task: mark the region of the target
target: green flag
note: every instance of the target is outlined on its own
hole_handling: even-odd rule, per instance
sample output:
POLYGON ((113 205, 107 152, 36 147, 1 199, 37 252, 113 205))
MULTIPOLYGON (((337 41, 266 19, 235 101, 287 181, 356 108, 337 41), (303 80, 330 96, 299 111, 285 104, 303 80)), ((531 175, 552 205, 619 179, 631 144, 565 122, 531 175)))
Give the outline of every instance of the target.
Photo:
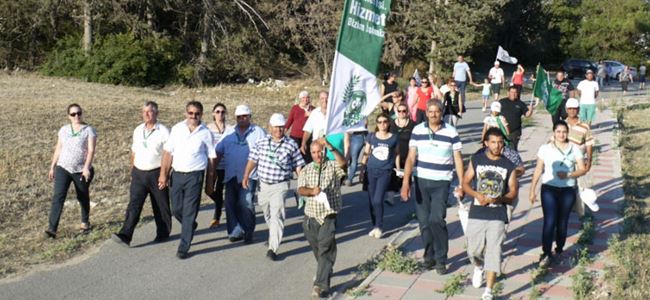
POLYGON ((546 72, 541 65, 537 65, 536 79, 533 91, 533 95, 541 100, 544 104, 548 112, 552 114, 556 113, 563 100, 563 96, 561 91, 553 87, 551 80, 546 72))
POLYGON ((340 31, 338 37, 328 101, 327 124, 327 134, 341 133, 347 130, 364 126, 364 121, 380 101, 380 94, 376 78, 379 68, 384 42, 386 21, 390 12, 391 0, 346 0, 344 5, 340 31))

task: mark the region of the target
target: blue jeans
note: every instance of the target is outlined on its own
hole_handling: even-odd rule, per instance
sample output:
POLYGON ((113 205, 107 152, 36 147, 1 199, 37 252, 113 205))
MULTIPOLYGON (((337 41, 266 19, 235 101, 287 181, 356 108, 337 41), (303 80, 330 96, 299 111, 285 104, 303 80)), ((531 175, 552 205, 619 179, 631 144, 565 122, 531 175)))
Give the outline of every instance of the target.
POLYGON ((561 253, 565 244, 567 235, 569 216, 576 200, 576 189, 573 187, 556 187, 543 184, 541 188, 541 199, 544 219, 543 223, 542 246, 544 255, 550 255, 554 236, 556 244, 556 252, 561 253))
POLYGON ((446 225, 446 212, 447 208, 446 204, 449 192, 450 181, 436 181, 415 177, 415 184, 416 214, 425 250, 424 255, 425 262, 436 262, 434 268, 443 268, 446 264, 448 248, 448 231, 446 225))
POLYGON ((365 141, 365 134, 351 134, 350 137, 349 153, 350 157, 350 164, 348 168, 348 179, 351 183, 353 179, 357 170, 359 158, 360 153, 364 145, 365 141))
MULTIPOLYGON (((463 105, 465 105, 466 101, 466 91, 467 81, 455 81, 457 87, 460 93, 460 98, 462 101, 463 105)), ((462 106, 461 109, 462 111, 462 106)))
POLYGON ((234 177, 226 183, 226 196, 225 201, 227 220, 227 228, 228 234, 232 233, 238 223, 245 232, 245 238, 250 239, 254 232, 256 223, 255 220, 255 210, 253 200, 257 186, 257 180, 249 180, 249 188, 245 190, 239 182, 238 182, 236 177, 234 177))
POLYGON ((383 208, 384 196, 389 186, 392 174, 392 170, 372 169, 368 169, 368 185, 369 207, 373 228, 383 229, 383 208))

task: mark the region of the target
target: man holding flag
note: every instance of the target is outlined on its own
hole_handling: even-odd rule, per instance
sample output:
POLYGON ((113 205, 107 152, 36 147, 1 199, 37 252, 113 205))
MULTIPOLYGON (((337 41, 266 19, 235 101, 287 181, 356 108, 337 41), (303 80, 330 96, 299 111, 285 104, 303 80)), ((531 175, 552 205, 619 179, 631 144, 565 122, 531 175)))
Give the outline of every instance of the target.
POLYGON ((547 110, 552 116, 554 125, 561 116, 561 109, 563 112, 563 91, 557 88, 559 87, 564 88, 565 86, 567 97, 571 94, 573 88, 570 83, 566 84, 565 81, 564 74, 561 72, 558 73, 555 85, 551 83, 548 73, 544 70, 542 66, 538 64, 536 75, 536 81, 533 90, 533 96, 540 99, 544 104, 547 110))

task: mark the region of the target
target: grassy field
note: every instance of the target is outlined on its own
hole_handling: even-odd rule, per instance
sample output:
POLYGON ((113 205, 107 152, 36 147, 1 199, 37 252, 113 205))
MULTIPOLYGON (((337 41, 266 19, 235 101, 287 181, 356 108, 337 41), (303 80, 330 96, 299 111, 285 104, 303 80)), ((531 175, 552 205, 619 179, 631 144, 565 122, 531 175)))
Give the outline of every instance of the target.
MULTIPOLYGON (((253 122, 265 126, 271 113, 280 112, 287 113, 300 90, 305 89, 315 94, 323 88, 315 81, 292 81, 287 87, 279 89, 259 87, 253 85, 219 86, 202 89, 190 89, 183 87, 170 87, 163 90, 155 90, 89 83, 74 80, 44 77, 32 74, 9 75, 1 74, 0 79, 0 127, 0 183, 0 240, 0 278, 23 272, 32 265, 61 261, 84 252, 98 242, 104 240, 120 226, 128 199, 130 145, 133 128, 141 121, 140 110, 145 99, 153 99, 160 104, 160 121, 170 127, 184 118, 184 105, 190 99, 200 100, 208 112, 216 102, 224 102, 229 108, 228 121, 234 123, 234 109, 237 104, 245 103, 250 105, 253 111, 253 122), (53 185, 46 180, 58 129, 68 122, 65 109, 69 103, 78 102, 84 108, 84 120, 97 129, 98 141, 95 164, 96 174, 91 187, 91 221, 95 230, 89 235, 81 236, 76 233, 80 222, 79 207, 72 187, 69 193, 59 229, 59 237, 54 241, 42 239, 42 232, 46 229, 53 185)), ((150 205, 146 204, 143 216, 150 216, 150 205)), ((210 200, 204 196, 203 202, 207 204, 210 200)))

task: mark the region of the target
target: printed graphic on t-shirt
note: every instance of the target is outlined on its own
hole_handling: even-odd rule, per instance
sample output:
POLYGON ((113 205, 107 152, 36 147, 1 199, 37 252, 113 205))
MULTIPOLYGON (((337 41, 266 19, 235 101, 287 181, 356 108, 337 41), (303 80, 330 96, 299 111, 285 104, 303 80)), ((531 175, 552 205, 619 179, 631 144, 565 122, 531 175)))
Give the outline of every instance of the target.
POLYGON ((384 161, 388 159, 389 155, 389 150, 388 145, 383 143, 379 143, 377 146, 372 149, 372 154, 377 160, 384 161))
MULTIPOLYGON (((505 182, 507 175, 508 169, 493 165, 476 165, 477 191, 489 198, 496 198, 501 196, 504 190, 505 182)), ((498 207, 502 204, 491 204, 487 207, 498 207)), ((480 205, 477 200, 474 200, 476 205, 480 205)))

